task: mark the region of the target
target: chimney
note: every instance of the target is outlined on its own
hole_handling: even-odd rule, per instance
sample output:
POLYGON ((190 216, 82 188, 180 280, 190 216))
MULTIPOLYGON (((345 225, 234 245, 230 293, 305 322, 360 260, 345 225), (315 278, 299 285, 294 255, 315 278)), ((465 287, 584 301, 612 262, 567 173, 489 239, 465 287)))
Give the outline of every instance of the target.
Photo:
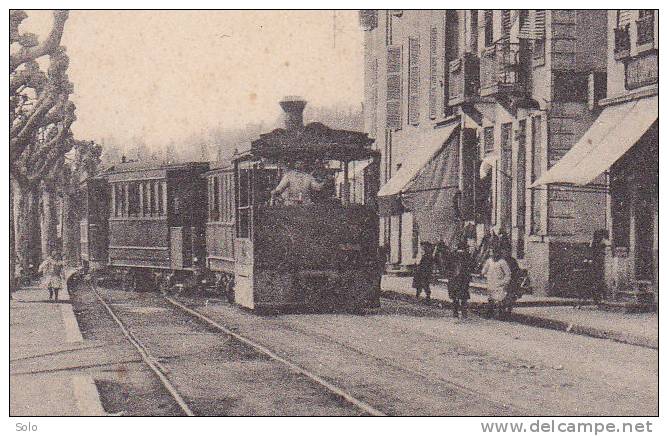
POLYGON ((285 126, 287 130, 297 130, 303 128, 303 111, 307 102, 300 97, 294 96, 286 96, 279 103, 285 113, 285 126))

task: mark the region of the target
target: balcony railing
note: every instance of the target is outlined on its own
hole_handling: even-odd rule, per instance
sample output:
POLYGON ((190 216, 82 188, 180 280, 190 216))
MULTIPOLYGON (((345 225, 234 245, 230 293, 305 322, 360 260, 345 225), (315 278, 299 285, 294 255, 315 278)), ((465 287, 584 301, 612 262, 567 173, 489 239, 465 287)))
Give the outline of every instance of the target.
POLYGON ((629 26, 627 25, 622 28, 615 28, 614 31, 615 43, 614 50, 615 58, 618 59, 624 58, 630 56, 630 37, 629 26))
POLYGON ((502 92, 516 94, 526 92, 527 72, 526 74, 522 53, 520 49, 520 44, 506 41, 500 41, 483 53, 480 60, 480 96, 487 96, 502 92))
POLYGON ((473 54, 467 53, 466 55, 449 63, 449 104, 451 106, 463 103, 478 95, 480 86, 479 67, 479 59, 473 54))
POLYGON ((636 23, 637 25, 637 46, 653 43, 654 41, 654 18, 653 14, 640 18, 636 23))

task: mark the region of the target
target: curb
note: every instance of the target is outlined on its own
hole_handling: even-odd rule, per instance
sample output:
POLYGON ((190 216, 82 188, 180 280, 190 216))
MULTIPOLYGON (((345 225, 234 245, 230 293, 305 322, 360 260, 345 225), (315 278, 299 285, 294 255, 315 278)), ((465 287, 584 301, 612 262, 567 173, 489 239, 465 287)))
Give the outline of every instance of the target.
POLYGON ((658 343, 653 340, 619 332, 608 331, 589 326, 585 326, 552 319, 523 314, 511 313, 510 317, 510 321, 541 328, 556 330, 578 335, 591 337, 595 338, 612 340, 616 342, 658 350, 658 343))
MULTIPOLYGON (((623 333, 607 331, 593 327, 570 323, 562 321, 530 315, 520 314, 513 312, 507 321, 514 322, 535 327, 560 331, 573 334, 601 339, 606 339, 630 345, 638 346, 658 350, 658 343, 653 340, 623 333)), ((559 302, 547 301, 545 302, 536 301, 532 302, 517 302, 515 307, 541 307, 574 306, 577 304, 570 302, 559 302)), ((381 296, 385 298, 415 303, 416 302, 414 296, 391 290, 385 290, 381 292, 381 296)), ((432 300, 438 303, 440 308, 447 309, 451 309, 453 304, 449 301, 441 300, 432 300)), ((483 307, 485 303, 479 302, 469 302, 469 308, 474 311, 483 307)))
MULTIPOLYGON (((536 301, 518 301, 515 303, 515 307, 569 307, 576 306, 580 303, 573 301, 542 301, 538 300, 536 301)), ((388 299, 401 300, 411 302, 415 302, 415 297, 413 295, 394 290, 381 290, 381 296, 388 299)), ((452 308, 452 303, 448 300, 444 300, 433 298, 432 301, 440 303, 443 308, 452 308)), ((487 303, 476 301, 469 301, 468 305, 472 308, 480 308, 482 307, 487 303)), ((482 294, 476 293, 478 295, 487 296, 482 294)))

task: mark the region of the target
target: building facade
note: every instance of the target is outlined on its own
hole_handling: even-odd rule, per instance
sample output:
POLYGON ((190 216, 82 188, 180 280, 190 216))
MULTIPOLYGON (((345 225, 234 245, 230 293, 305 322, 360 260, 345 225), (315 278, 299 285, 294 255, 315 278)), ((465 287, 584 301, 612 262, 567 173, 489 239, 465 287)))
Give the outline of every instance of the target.
POLYGON ((607 97, 599 101, 600 111, 594 124, 567 154, 540 182, 550 185, 567 184, 589 187, 592 180, 602 174, 606 175, 608 183, 608 219, 606 229, 612 243, 606 254, 606 271, 609 296, 622 299, 630 297, 644 303, 653 302, 658 294, 658 48, 658 16, 655 10, 613 10, 608 13, 607 97))
POLYGON ((452 247, 461 237, 480 243, 489 232, 508 235, 514 255, 527 270, 538 293, 557 295, 577 294, 572 276, 595 230, 609 228, 610 221, 605 174, 589 186, 530 186, 566 154, 598 117, 600 100, 606 97, 606 71, 608 67, 608 11, 583 10, 444 10, 434 11, 368 10, 360 12, 360 23, 364 33, 365 73, 365 129, 374 139, 381 154, 379 199, 389 199, 381 210, 381 244, 389 249, 390 263, 400 268, 415 263, 420 240, 442 241, 452 247))
POLYGON ((644 299, 648 297, 653 300, 658 299, 658 166, 659 162, 658 145, 658 10, 622 10, 610 11, 608 19, 609 27, 608 77, 607 98, 600 103, 611 108, 631 105, 648 105, 648 110, 642 112, 643 126, 650 125, 646 130, 636 130, 636 136, 632 137, 633 145, 611 166, 611 201, 610 205, 612 218, 609 231, 612 237, 612 290, 618 294, 633 293, 636 297, 644 299))

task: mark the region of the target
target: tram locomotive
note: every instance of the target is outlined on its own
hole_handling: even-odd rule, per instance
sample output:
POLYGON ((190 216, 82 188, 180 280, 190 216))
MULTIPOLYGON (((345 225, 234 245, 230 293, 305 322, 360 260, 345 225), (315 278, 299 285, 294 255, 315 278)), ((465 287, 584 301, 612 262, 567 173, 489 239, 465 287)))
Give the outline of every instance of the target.
POLYGON ((280 101, 286 113, 286 127, 261 135, 243 153, 236 152, 230 162, 148 165, 120 163, 87 182, 84 190, 88 207, 81 223, 81 248, 84 265, 103 266, 120 276, 125 290, 147 290, 204 289, 227 295, 230 301, 254 311, 333 310, 355 311, 379 305, 382 260, 378 258, 378 220, 372 198, 364 204, 349 204, 348 163, 355 161, 370 161, 378 166, 378 153, 371 149, 372 140, 364 133, 332 129, 319 123, 302 124, 302 112, 306 102, 295 97, 280 101), (280 204, 272 194, 291 164, 298 161, 320 162, 324 172, 344 171, 340 197, 333 196, 333 183, 313 201, 280 204))

